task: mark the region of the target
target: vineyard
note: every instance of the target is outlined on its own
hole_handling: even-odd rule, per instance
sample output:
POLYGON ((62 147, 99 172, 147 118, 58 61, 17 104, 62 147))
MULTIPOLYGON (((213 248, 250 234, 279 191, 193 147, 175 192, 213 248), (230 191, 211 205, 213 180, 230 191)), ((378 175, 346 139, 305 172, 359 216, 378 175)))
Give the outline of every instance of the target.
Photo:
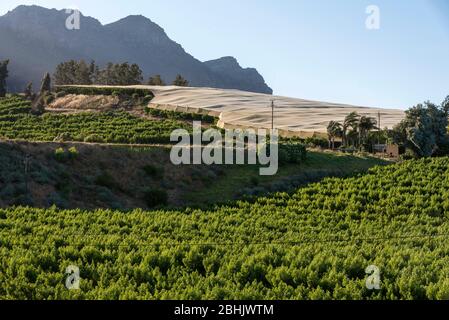
POLYGON ((0 137, 11 139, 17 139, 31 141, 52 141, 57 140, 87 142, 124 143, 138 144, 165 143, 170 143, 170 134, 173 130, 181 128, 191 130, 191 126, 183 122, 171 119, 163 119, 156 121, 152 121, 137 117, 123 111, 99 113, 84 113, 68 115, 49 113, 38 116, 29 114, 31 104, 19 98, 0 99, 0 137))
POLYGON ((184 211, 84 211, 80 210, 62 211, 55 209, 43 210, 21 207, 0 210, 0 299, 41 299, 449 299, 449 293, 449 190, 449 157, 410 161, 386 167, 376 167, 366 174, 344 179, 330 178, 298 190, 293 194, 280 193, 270 197, 257 199, 254 203, 241 202, 207 211, 188 209, 184 211), (66 268, 71 265, 79 267, 81 279, 79 291, 65 289, 66 268), (380 269, 381 289, 370 291, 365 285, 366 267, 374 265, 380 269))

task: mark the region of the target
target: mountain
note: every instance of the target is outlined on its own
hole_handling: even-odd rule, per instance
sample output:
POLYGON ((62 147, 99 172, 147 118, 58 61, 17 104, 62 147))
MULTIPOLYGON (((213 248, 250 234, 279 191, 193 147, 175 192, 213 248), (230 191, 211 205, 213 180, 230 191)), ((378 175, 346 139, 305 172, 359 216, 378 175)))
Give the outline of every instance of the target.
POLYGON ((177 74, 181 74, 190 81, 190 86, 235 89, 272 94, 272 89, 268 87, 263 78, 255 69, 245 69, 240 66, 235 58, 227 57, 211 61, 201 62, 185 51, 182 46, 170 39, 162 28, 146 17, 134 15, 104 26, 94 18, 81 15, 79 30, 68 30, 65 25, 69 14, 64 10, 48 9, 37 6, 20 6, 0 17, 0 59, 10 59, 8 86, 11 91, 23 90, 27 82, 33 81, 36 89, 45 72, 53 72, 58 63, 72 59, 95 60, 101 67, 109 62, 119 63, 123 62, 136 63, 142 68, 145 78, 159 73, 167 82, 171 82, 177 74))
POLYGON ((242 68, 234 57, 224 57, 216 60, 206 61, 204 64, 211 70, 216 74, 223 76, 223 80, 226 84, 225 88, 233 88, 233 83, 238 83, 239 87, 238 89, 246 91, 264 93, 273 94, 271 89, 265 91, 260 89, 266 87, 265 79, 260 75, 256 69, 252 68, 242 68))

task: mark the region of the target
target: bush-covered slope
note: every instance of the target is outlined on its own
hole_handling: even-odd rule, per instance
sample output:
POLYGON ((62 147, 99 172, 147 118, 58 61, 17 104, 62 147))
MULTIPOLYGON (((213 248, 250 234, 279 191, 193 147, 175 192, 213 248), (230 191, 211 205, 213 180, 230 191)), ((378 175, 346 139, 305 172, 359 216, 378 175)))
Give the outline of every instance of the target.
POLYGON ((51 113, 45 113, 39 116, 30 114, 30 103, 18 97, 5 99, 0 99, 0 138, 17 139, 32 141, 51 141, 55 140, 89 142, 126 143, 137 144, 170 143, 170 135, 172 131, 181 128, 191 130, 191 126, 184 122, 171 119, 148 120, 123 111, 116 111, 96 113, 90 112, 67 115, 51 113))
POLYGON ((174 299, 178 298, 293 299, 353 298, 358 299, 438 299, 449 298, 449 221, 449 158, 405 162, 398 165, 373 169, 368 174, 346 179, 328 179, 299 190, 293 195, 281 194, 268 198, 261 198, 254 203, 239 202, 229 207, 217 207, 214 211, 187 210, 182 212, 172 211, 134 212, 41 210, 21 207, 0 210, 0 298, 65 298, 109 298, 174 299), (81 290, 71 292, 65 288, 65 270, 70 265, 79 266, 81 273, 81 290), (370 265, 377 265, 381 271, 381 290, 369 291, 365 285, 365 269, 370 265))

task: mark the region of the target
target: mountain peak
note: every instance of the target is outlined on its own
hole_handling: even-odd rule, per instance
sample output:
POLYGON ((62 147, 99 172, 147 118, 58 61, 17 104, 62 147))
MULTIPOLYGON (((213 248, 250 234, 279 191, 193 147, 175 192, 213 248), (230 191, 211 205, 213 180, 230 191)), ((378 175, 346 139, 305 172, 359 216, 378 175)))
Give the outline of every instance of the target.
POLYGON ((234 57, 229 56, 203 63, 189 54, 178 44, 169 38, 164 29, 143 15, 131 15, 112 23, 103 25, 96 19, 81 15, 80 30, 70 30, 66 28, 67 10, 48 9, 43 7, 21 5, 0 18, 0 60, 11 59, 8 85, 11 91, 23 90, 27 82, 39 83, 44 73, 53 72, 59 63, 70 60, 95 60, 100 66, 112 62, 117 63, 126 62, 139 64, 145 78, 159 73, 166 82, 174 80, 177 74, 183 75, 192 86, 200 86, 244 90, 265 93, 273 92, 265 83, 261 75, 254 69, 242 69, 234 57))
POLYGON ((129 35, 134 39, 143 43, 147 40, 152 39, 152 41, 170 41, 163 28, 162 28, 148 18, 142 15, 131 15, 114 22, 104 26, 105 28, 119 34, 125 34, 129 35))

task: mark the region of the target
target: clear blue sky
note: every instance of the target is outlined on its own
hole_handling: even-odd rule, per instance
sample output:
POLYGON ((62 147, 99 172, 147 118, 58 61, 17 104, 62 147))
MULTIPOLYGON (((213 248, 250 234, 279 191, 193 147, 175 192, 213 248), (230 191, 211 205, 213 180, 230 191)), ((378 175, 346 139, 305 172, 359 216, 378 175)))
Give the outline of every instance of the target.
POLYGON ((96 17, 103 23, 109 23, 131 14, 142 14, 162 26, 171 38, 182 45, 186 50, 200 60, 206 60, 228 55, 235 56, 244 67, 256 67, 278 95, 370 106, 405 108, 425 100, 440 102, 449 94, 449 1, 445 0, 198 0, 191 1, 179 0, 42 0, 0 1, 0 16, 20 4, 35 4, 58 9, 76 6, 86 15, 96 17), (381 23, 380 30, 372 31, 366 29, 365 21, 368 16, 365 12, 367 5, 377 5, 380 10, 381 23))

